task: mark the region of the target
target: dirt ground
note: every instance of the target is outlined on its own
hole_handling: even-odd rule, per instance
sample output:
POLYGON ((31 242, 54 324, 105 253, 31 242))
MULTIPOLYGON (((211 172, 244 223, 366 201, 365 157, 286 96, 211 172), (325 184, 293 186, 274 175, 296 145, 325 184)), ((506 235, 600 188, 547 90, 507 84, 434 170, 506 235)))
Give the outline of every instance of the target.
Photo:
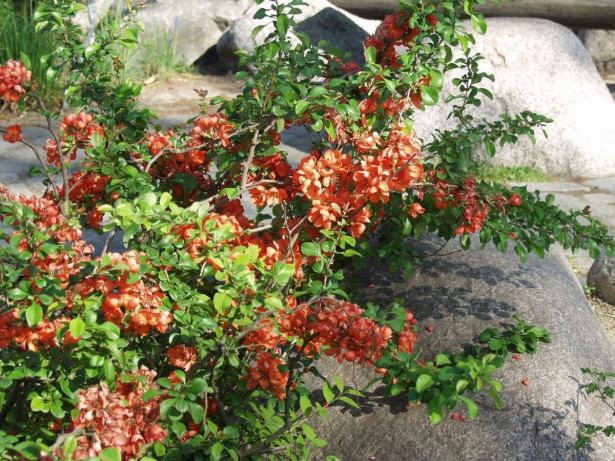
POLYGON ((607 335, 615 345, 615 306, 612 305, 591 294, 587 296, 589 303, 597 317, 601 323, 607 335))

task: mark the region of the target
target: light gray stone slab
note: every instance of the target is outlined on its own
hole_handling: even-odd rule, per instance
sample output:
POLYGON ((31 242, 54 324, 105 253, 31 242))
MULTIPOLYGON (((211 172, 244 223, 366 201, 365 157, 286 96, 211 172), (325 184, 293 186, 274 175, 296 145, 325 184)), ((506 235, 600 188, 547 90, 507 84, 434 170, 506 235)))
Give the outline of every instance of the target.
POLYGON ((609 177, 605 178, 600 178, 591 180, 583 181, 583 184, 593 188, 603 189, 610 192, 615 193, 615 177, 609 177))
POLYGON ((512 182, 507 184, 511 186, 526 186, 529 191, 539 190, 542 192, 586 192, 592 189, 588 186, 573 182, 512 182))

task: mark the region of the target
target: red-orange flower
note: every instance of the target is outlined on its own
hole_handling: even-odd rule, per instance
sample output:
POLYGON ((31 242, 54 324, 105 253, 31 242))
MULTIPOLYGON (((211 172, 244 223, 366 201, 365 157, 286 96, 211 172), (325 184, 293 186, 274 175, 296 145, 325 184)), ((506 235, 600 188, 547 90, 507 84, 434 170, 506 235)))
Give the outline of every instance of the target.
POLYGON ((420 204, 416 202, 411 205, 411 207, 409 213, 412 218, 417 218, 418 216, 419 215, 424 213, 425 212, 425 208, 420 205, 420 204))
POLYGON ((18 125, 12 125, 7 128, 7 132, 3 134, 3 139, 8 142, 10 143, 14 143, 18 142, 22 140, 22 131, 20 126, 18 125))

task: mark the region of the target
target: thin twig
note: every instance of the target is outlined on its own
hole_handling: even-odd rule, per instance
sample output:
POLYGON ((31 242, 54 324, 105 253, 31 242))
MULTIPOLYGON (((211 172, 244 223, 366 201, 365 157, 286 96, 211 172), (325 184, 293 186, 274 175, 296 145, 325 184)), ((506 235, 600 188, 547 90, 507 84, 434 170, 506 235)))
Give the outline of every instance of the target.
POLYGON ((117 232, 117 227, 116 227, 111 230, 109 235, 106 240, 101 253, 100 257, 104 256, 107 252, 117 232))
POLYGON ((72 436, 77 437, 88 435, 93 435, 86 432, 84 428, 80 427, 70 432, 61 434, 49 448, 51 454, 56 450, 63 444, 65 440, 72 436))
MULTIPOLYGON (((31 149, 34 153, 42 167, 45 174, 49 180, 51 185, 53 187, 55 194, 59 195, 58 189, 53 177, 47 172, 47 166, 43 160, 41 155, 37 148, 30 142, 22 138, 20 141, 22 143, 31 149)), ((0 132, 7 133, 6 130, 0 128, 0 132)))

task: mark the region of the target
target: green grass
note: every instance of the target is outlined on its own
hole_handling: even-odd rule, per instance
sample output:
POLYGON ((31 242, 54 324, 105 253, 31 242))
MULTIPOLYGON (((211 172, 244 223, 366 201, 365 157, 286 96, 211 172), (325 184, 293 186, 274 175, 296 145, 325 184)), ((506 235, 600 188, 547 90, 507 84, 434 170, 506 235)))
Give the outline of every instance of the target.
POLYGON ((26 54, 31 59, 33 79, 38 82, 42 98, 49 102, 59 98, 61 90, 47 83, 45 77, 46 70, 40 63, 40 58, 53 52, 57 47, 57 42, 49 33, 40 33, 35 31, 35 24, 32 18, 36 5, 36 0, 24 0, 15 5, 12 0, 0 0, 0 25, 0 64, 5 64, 8 59, 21 60, 21 53, 26 54))
MULTIPOLYGON (((118 50, 120 58, 124 66, 120 79, 130 79, 136 81, 143 81, 154 76, 163 79, 177 72, 196 72, 193 67, 185 64, 178 50, 177 33, 166 28, 161 30, 157 29, 154 33, 150 31, 140 31, 136 50, 122 47, 118 50)), ((115 10, 110 12, 100 23, 98 27, 104 27, 112 22, 122 23, 124 19, 123 14, 123 5, 119 4, 115 10)))
POLYGON ((176 72, 184 72, 195 71, 192 67, 184 63, 181 56, 179 55, 176 34, 172 33, 165 29, 162 32, 158 31, 154 33, 148 34, 141 33, 139 40, 138 46, 136 50, 125 49, 123 58, 125 66, 125 77, 135 80, 145 80, 150 77, 157 76, 163 79, 176 72))
POLYGON ((495 182, 546 182, 553 181, 554 178, 530 166, 510 167, 497 167, 487 164, 477 164, 474 168, 477 179, 495 182))

